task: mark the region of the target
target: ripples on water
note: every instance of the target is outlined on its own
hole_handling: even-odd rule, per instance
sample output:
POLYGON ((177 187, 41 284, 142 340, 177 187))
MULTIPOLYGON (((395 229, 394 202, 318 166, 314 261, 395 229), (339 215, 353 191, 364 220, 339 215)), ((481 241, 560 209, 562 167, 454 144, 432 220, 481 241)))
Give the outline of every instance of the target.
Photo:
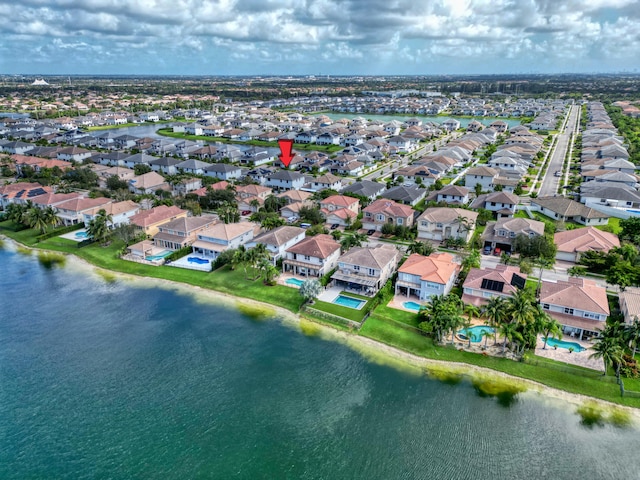
POLYGON ((505 478, 528 479, 557 478, 608 479, 637 478, 639 432, 606 426, 589 429, 581 425, 579 417, 559 403, 528 394, 497 398, 466 380, 447 383, 375 363, 342 344, 300 334, 276 321, 256 322, 220 305, 197 301, 175 290, 143 288, 126 281, 109 282, 73 264, 46 270, 35 259, 0 250, 0 478, 241 478, 484 479, 505 478))

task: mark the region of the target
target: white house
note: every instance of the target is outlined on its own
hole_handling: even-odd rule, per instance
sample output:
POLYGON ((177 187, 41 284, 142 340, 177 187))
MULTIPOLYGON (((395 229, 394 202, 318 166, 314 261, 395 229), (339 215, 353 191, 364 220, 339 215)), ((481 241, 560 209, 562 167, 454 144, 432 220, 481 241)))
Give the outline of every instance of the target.
POLYGON ((293 226, 281 226, 257 236, 251 241, 246 244, 246 248, 250 249, 259 244, 264 244, 270 254, 271 259, 274 264, 280 259, 286 257, 286 250, 305 239, 306 230, 302 228, 293 226))
POLYGON ((250 222, 234 223, 229 224, 219 223, 197 234, 197 239, 192 245, 193 252, 199 256, 215 260, 224 251, 230 249, 234 249, 251 241, 254 237, 254 233, 258 227, 256 224, 250 222))

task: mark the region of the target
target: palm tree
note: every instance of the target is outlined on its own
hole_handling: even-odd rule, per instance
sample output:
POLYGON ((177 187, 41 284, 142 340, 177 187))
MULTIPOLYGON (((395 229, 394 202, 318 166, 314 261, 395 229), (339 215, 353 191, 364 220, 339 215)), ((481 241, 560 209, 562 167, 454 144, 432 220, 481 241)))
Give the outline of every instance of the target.
POLYGON ((507 341, 512 342, 522 341, 522 335, 519 333, 517 327, 519 326, 515 323, 503 323, 500 327, 500 332, 504 337, 502 353, 505 354, 507 341))
POLYGON ((632 350, 632 358, 635 358, 636 348, 637 350, 638 341, 640 338, 640 321, 637 316, 635 316, 633 322, 626 326, 626 335, 629 340, 630 347, 632 350))
MULTIPOLYGON (((240 245, 234 252, 231 261, 231 267, 233 271, 236 268, 240 265, 245 263, 246 259, 246 249, 244 245, 240 245)), ((245 269, 245 277, 246 275, 246 267, 245 269)))
POLYGON ((479 252, 477 249, 473 249, 462 259, 462 266, 465 271, 467 271, 472 268, 479 268, 481 263, 481 257, 479 252))
MULTIPOLYGON (((480 310, 476 305, 471 304, 464 305, 463 311, 467 316, 467 321, 465 321, 465 328, 470 328, 472 324, 474 317, 478 317, 480 314, 480 310)), ((471 335, 469 334, 467 335, 469 342, 468 346, 471 347, 471 335)))
POLYGON ((11 221, 19 224, 23 222, 25 211, 26 210, 24 206, 16 203, 10 203, 6 208, 7 218, 11 221))
POLYGON ((535 309, 533 306, 531 295, 528 290, 521 289, 523 290, 518 290, 509 298, 508 303, 509 308, 508 310, 513 322, 523 325, 533 321, 535 309))
POLYGON ((407 248, 407 253, 415 253, 421 255, 427 256, 435 252, 435 249, 431 243, 425 242, 420 241, 416 240, 407 248))
POLYGON ((276 268, 268 257, 264 257, 259 261, 258 267, 262 274, 263 280, 265 284, 272 284, 275 278, 279 273, 278 269, 276 268))
POLYGON ((96 216, 89 223, 87 230, 87 234, 95 241, 105 244, 110 234, 109 225, 112 221, 112 215, 108 214, 105 209, 100 209, 96 216))
POLYGON ((31 228, 39 230, 41 234, 44 234, 47 228, 48 224, 43 210, 37 207, 33 207, 25 212, 25 218, 27 225, 31 228))
POLYGON ((59 217, 58 218, 56 209, 51 206, 47 206, 44 210, 44 219, 48 226, 54 227, 60 223, 61 221, 59 217))
MULTIPOLYGON (((508 305, 505 297, 499 296, 495 296, 490 298, 488 302, 483 309, 484 313, 489 320, 490 324, 496 332, 498 328, 507 317, 508 315, 508 305)), ((494 335, 494 347, 497 343, 497 335, 494 335)))
POLYGON ((624 353, 622 347, 616 342, 614 338, 603 335, 597 339, 593 347, 594 353, 590 354, 590 358, 602 359, 604 366, 604 371, 603 375, 606 375, 607 369, 609 365, 613 366, 621 364, 623 353, 624 353))
POLYGON ((558 339, 562 339, 562 328, 560 324, 553 318, 547 313, 543 311, 541 315, 536 314, 537 319, 537 323, 539 327, 539 331, 543 334, 544 342, 543 349, 546 349, 547 343, 549 337, 558 339))

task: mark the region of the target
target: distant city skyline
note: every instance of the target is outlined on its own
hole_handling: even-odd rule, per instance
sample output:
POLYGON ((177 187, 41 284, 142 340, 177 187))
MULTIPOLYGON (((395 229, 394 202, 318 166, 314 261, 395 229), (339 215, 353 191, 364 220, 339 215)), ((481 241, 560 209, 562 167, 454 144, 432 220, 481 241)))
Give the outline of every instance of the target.
POLYGON ((640 41, 640 0, 521 0, 448 0, 436 1, 404 0, 222 0, 215 1, 187 0, 0 0, 0 74, 171 75, 398 75, 588 73, 637 72, 640 41))

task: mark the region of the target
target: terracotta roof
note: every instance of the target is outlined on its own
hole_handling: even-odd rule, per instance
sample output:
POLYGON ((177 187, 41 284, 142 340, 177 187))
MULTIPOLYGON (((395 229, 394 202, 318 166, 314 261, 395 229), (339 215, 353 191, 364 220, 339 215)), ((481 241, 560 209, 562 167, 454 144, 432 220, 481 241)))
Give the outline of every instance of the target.
POLYGON ((581 278, 572 278, 567 281, 558 281, 555 283, 547 281, 543 281, 540 289, 540 303, 545 303, 597 313, 609 315, 610 312, 605 288, 597 285, 593 280, 581 278))
POLYGON ((170 206, 160 205, 162 206, 155 207, 149 210, 143 211, 135 215, 130 218, 130 223, 143 228, 164 221, 168 221, 178 215, 186 214, 187 212, 175 206, 170 206))
POLYGON ((347 208, 351 206, 356 203, 359 203, 359 200, 357 198, 340 195, 333 195, 326 198, 320 202, 320 206, 328 205, 332 205, 347 208))
POLYGON ((46 206, 54 205, 60 203, 77 198, 82 197, 81 193, 74 192, 72 193, 48 193, 34 197, 31 199, 34 204, 46 206))
POLYGON ((363 212, 372 214, 383 213, 396 217, 408 218, 413 215, 414 211, 410 206, 398 203, 392 200, 384 199, 378 199, 365 208, 363 212))
POLYGON ((398 270, 399 273, 406 273, 420 276, 422 280, 446 285, 453 274, 460 270, 460 266, 453 261, 454 259, 453 255, 445 252, 441 252, 425 256, 417 254, 411 254, 404 263, 398 270))
POLYGON ((475 224, 479 212, 476 212, 459 208, 437 207, 431 207, 426 209, 422 215, 417 220, 426 220, 433 223, 448 223, 457 222, 458 218, 461 217, 466 218, 475 224))
POLYGON ((203 216, 180 217, 163 224, 160 227, 161 230, 173 230, 188 233, 213 224, 217 221, 215 217, 211 215, 201 215, 203 216))
POLYGON ((80 197, 63 202, 56 205, 57 209, 79 212, 85 211, 92 208, 104 206, 112 202, 111 199, 102 197, 94 198, 84 198, 80 197))
POLYGON ((463 285, 463 288, 472 288, 476 290, 482 290, 482 280, 485 279, 503 282, 504 284, 502 292, 495 292, 509 295, 514 293, 518 289, 511 284, 514 273, 526 279, 527 275, 522 273, 518 267, 499 264, 493 269, 484 268, 482 269, 472 268, 467 276, 463 285))
POLYGON ((289 248, 287 252, 305 255, 318 258, 327 258, 336 251, 340 249, 340 244, 333 239, 330 235, 321 234, 315 236, 306 238, 297 244, 289 248))
POLYGON ((240 223, 231 223, 229 224, 219 223, 208 228, 197 235, 200 237, 208 237, 227 240, 231 240, 243 234, 256 229, 257 225, 251 222, 244 222, 240 223))
POLYGON ((558 251, 563 252, 583 252, 591 250, 606 252, 615 247, 619 247, 620 243, 618 237, 614 234, 589 226, 590 227, 581 228, 559 232, 554 235, 554 242, 557 246, 558 251))
POLYGON ((149 172, 142 175, 133 177, 130 182, 134 188, 139 189, 143 189, 155 187, 159 186, 166 183, 165 178, 155 172, 149 172))

